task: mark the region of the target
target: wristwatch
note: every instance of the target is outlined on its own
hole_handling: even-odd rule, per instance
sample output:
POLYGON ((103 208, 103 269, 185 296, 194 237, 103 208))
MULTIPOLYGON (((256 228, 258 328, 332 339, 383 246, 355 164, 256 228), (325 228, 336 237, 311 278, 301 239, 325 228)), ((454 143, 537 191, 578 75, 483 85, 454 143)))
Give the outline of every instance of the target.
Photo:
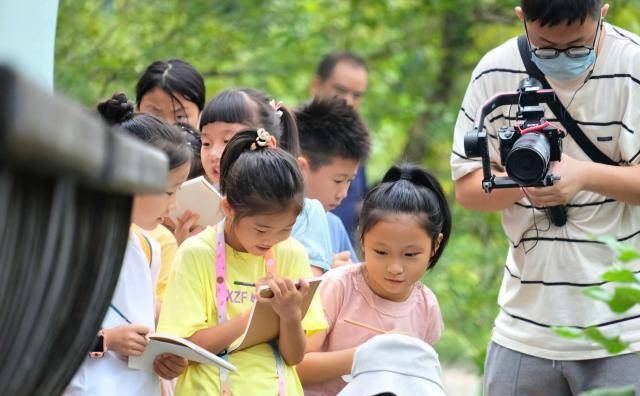
POLYGON ((89 356, 95 359, 103 357, 105 352, 107 352, 107 341, 106 334, 102 328, 97 334, 95 342, 93 348, 89 352, 89 356))

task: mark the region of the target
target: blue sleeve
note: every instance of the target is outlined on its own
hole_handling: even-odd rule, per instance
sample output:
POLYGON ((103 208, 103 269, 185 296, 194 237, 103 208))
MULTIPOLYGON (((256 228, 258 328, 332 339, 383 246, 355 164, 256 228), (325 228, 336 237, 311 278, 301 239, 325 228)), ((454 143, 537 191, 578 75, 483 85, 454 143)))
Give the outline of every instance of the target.
POLYGON ((349 251, 351 254, 351 260, 355 263, 360 261, 357 256, 345 227, 340 218, 331 212, 327 212, 327 220, 329 225, 329 229, 331 237, 331 241, 334 254, 345 251, 349 251))
POLYGON ((330 269, 333 259, 333 255, 327 215, 322 205, 319 201, 305 198, 303 210, 297 218, 292 231, 292 236, 303 245, 308 254, 310 264, 326 271, 330 269))

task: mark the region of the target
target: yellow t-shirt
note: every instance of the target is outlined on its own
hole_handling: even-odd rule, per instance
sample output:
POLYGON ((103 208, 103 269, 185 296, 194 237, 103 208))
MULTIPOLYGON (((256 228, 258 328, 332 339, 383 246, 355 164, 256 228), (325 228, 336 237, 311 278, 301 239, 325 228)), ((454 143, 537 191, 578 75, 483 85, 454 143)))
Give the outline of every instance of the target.
POLYGON ((149 232, 152 238, 156 240, 160 246, 161 250, 161 260, 159 273, 156 288, 156 302, 159 306, 163 301, 163 296, 172 265, 178 246, 177 242, 173 234, 167 228, 160 224, 153 230, 149 232))
MULTIPOLYGON (((164 332, 187 338, 199 330, 218 325, 215 289, 215 255, 216 227, 208 227, 205 231, 185 241, 178 249, 166 289, 157 332, 164 332)), ((236 395, 266 395, 273 396, 278 394, 278 381, 275 360, 271 346, 265 343, 231 354, 228 360, 237 367, 237 371, 230 374, 232 393, 236 395)), ((253 305, 253 288, 235 285, 233 281, 254 282, 267 275, 263 257, 235 251, 226 244, 228 297, 227 311, 230 318, 241 314, 253 305)), ((277 274, 294 280, 311 277, 311 270, 306 251, 298 242, 290 238, 274 246, 277 274)), ((177 382, 176 395, 220 395, 219 370, 215 366, 191 364, 177 382)), ((319 295, 316 295, 302 323, 307 336, 327 328, 319 295)), ((295 369, 285 364, 286 395, 302 395, 303 391, 295 369)))

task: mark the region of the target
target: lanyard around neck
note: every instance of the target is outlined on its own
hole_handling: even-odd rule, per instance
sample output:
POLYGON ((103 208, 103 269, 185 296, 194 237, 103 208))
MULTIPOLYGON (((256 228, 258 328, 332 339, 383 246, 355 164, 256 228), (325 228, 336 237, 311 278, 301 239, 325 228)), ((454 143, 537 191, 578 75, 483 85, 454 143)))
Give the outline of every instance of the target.
MULTIPOLYGON (((226 282, 227 275, 226 248, 224 233, 224 224, 226 220, 222 220, 217 226, 216 247, 216 300, 218 320, 218 325, 227 321, 227 310, 226 303, 228 294, 228 290, 226 282)), ((284 369, 284 365, 278 349, 277 345, 274 341, 271 345, 276 363, 276 367, 278 376, 279 396, 285 396, 284 369)), ((231 396, 231 386, 228 369, 220 368, 220 378, 221 394, 225 396, 231 396)), ((264 257, 265 261, 266 270, 269 275, 276 275, 276 269, 275 260, 272 249, 269 249, 264 257)), ((224 357, 226 361, 228 357, 225 353, 224 357)))

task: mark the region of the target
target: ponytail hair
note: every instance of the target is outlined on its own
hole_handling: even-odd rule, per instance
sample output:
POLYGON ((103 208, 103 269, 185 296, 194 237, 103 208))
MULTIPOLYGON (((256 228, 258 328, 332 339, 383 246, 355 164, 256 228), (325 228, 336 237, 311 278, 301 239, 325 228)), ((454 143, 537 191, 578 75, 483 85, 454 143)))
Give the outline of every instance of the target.
POLYGON ((263 92, 250 88, 239 89, 222 91, 207 104, 201 115, 199 128, 201 131, 206 124, 218 122, 245 124, 248 128, 256 130, 262 128, 266 129, 275 137, 280 147, 297 158, 300 154, 300 143, 294 113, 286 107, 272 100, 263 92))
POLYGON ((115 93, 112 97, 98 104, 97 109, 100 115, 105 122, 110 125, 118 125, 126 131, 147 143, 161 150, 168 156, 170 169, 174 169, 192 161, 192 153, 184 137, 178 128, 157 117, 146 114, 138 114, 134 113, 134 106, 132 102, 128 100, 124 93, 115 93))
POLYGON ((437 179, 429 172, 418 166, 406 164, 391 167, 385 175, 381 183, 368 192, 364 200, 359 225, 361 243, 366 234, 373 226, 386 217, 401 214, 408 214, 413 215, 424 230, 431 237, 434 249, 428 268, 434 267, 441 255, 450 237, 452 225, 451 211, 441 186, 437 179), (442 241, 436 246, 439 234, 443 235, 442 241))
POLYGON ((281 148, 261 147, 257 142, 258 132, 254 130, 248 130, 236 134, 228 143, 222 155, 220 162, 220 188, 222 193, 235 213, 235 220, 258 214, 271 214, 293 209, 297 216, 301 211, 303 206, 304 192, 304 180, 295 157, 281 148))

